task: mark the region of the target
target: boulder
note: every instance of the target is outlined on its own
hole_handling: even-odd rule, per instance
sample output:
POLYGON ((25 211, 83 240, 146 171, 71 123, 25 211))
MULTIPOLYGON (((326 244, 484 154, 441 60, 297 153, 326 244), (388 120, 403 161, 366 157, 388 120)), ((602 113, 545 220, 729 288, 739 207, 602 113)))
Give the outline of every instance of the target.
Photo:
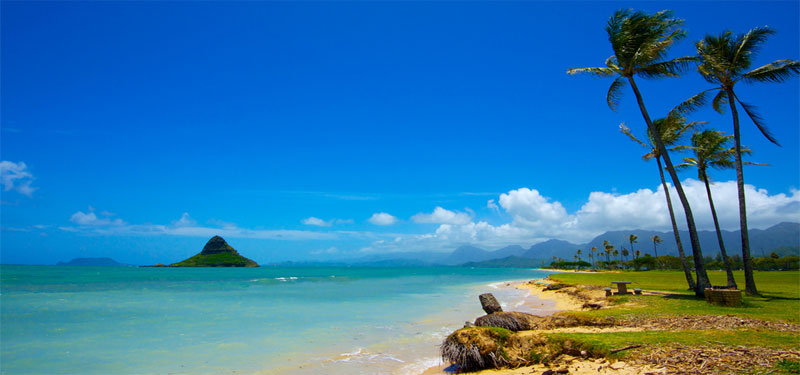
POLYGON ((503 311, 499 303, 494 296, 490 293, 487 293, 479 295, 479 299, 481 303, 483 310, 488 314, 490 314, 503 311))

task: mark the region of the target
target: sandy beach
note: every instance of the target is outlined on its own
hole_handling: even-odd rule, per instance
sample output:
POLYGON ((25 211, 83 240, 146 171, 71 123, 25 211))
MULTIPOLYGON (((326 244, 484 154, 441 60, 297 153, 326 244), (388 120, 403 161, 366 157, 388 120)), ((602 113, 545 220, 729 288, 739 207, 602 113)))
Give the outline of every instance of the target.
MULTIPOLYGON (((660 370, 646 366, 634 365, 621 361, 612 362, 605 359, 582 358, 563 355, 559 360, 557 365, 545 365, 541 364, 511 369, 492 369, 476 372, 472 374, 487 375, 517 375, 542 374, 548 371, 567 370, 569 374, 576 374, 580 375, 597 374, 633 375, 648 373, 661 373, 660 370)), ((554 290, 545 290, 553 281, 545 278, 508 284, 518 289, 527 290, 533 298, 529 300, 530 307, 536 308, 540 311, 542 316, 551 315, 561 311, 581 311, 586 301, 568 293, 561 292, 554 290), (552 309, 542 309, 542 306, 552 305, 552 309)), ((447 371, 448 363, 424 371, 421 375, 444 375, 453 374, 453 372, 447 371)), ((605 292, 601 290, 582 291, 584 297, 594 300, 601 299, 605 292)), ((578 327, 557 329, 557 331, 570 332, 576 332, 586 330, 598 331, 602 328, 578 327)))

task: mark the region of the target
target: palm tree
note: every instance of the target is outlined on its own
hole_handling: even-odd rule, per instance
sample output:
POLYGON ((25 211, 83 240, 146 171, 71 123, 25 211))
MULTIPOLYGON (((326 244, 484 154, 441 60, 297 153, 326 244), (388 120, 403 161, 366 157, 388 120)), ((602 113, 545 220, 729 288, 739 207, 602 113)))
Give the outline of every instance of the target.
POLYGON ((637 258, 641 256, 641 252, 638 250, 637 249, 634 253, 635 257, 635 259, 639 259, 637 258))
POLYGON ((656 264, 658 267, 658 259, 657 248, 657 244, 661 243, 664 241, 658 235, 654 235, 651 239, 653 241, 654 247, 654 252, 656 260, 656 264))
POLYGON ((626 260, 630 253, 628 249, 623 248, 622 253, 623 259, 626 260))
POLYGON ((614 250, 614 246, 610 244, 607 240, 604 240, 603 245, 605 252, 607 263, 611 263, 611 257, 613 254, 614 250))
MULTIPOLYGON (((592 254, 596 252, 597 250, 597 248, 593 246, 590 250, 592 254)), ((594 260, 593 260, 593 264, 592 264, 596 269, 596 266, 594 262, 594 260)), ((594 256, 591 256, 591 258, 594 259, 594 256)))
POLYGON ((679 179, 663 143, 646 109, 640 92, 633 76, 640 76, 646 79, 653 79, 665 77, 675 77, 688 68, 694 57, 682 57, 666 61, 667 50, 677 41, 685 37, 687 33, 678 27, 683 21, 679 19, 671 18, 671 11, 662 11, 651 15, 641 11, 619 10, 609 19, 606 29, 614 54, 606 60, 606 67, 568 69, 568 74, 588 73, 604 77, 616 76, 607 94, 607 101, 612 110, 616 108, 625 84, 630 84, 638 103, 640 111, 670 174, 683 206, 691 241, 698 279, 695 288, 695 294, 701 296, 710 284, 703 263, 702 253, 691 209, 679 179))
POLYGON ((753 269, 750 250, 746 213, 741 140, 738 113, 736 103, 740 104, 748 116, 768 140, 779 146, 778 140, 773 137, 756 111, 755 107, 741 101, 734 91, 735 84, 741 81, 745 83, 780 83, 800 74, 800 61, 785 59, 776 61, 748 71, 760 47, 775 31, 767 27, 760 27, 735 36, 729 30, 717 36, 708 35, 695 45, 701 62, 697 69, 705 80, 715 86, 696 95, 677 107, 677 111, 686 111, 703 104, 707 101, 707 95, 712 91, 719 90, 712 102, 712 107, 718 112, 722 113, 724 104, 729 104, 733 120, 733 132, 735 144, 735 164, 737 179, 742 256, 745 279, 745 292, 753 296, 758 294, 753 275, 753 269))
MULTIPOLYGON (((635 137, 630 130, 624 124, 620 124, 620 129, 623 134, 627 135, 630 139, 646 148, 649 151, 641 157, 645 162, 655 158, 666 200, 671 223, 680 259, 684 274, 690 289, 695 289, 695 283, 690 270, 685 254, 676 221, 668 185, 667 185, 661 163, 661 154, 651 134, 648 131, 647 144, 635 137)), ((687 123, 685 118, 676 114, 664 118, 655 120, 654 124, 663 142, 668 147, 667 151, 683 151, 686 147, 677 144, 689 130, 694 129, 704 123, 695 121, 687 123)))
POLYGON ((634 250, 633 245, 634 243, 638 243, 638 236, 634 235, 636 234, 632 234, 630 235, 629 236, 629 241, 631 248, 631 252, 635 251, 634 250))
POLYGON ((708 168, 723 169, 729 169, 734 167, 735 150, 727 145, 734 136, 726 136, 721 132, 713 130, 704 130, 706 131, 694 133, 690 140, 692 144, 691 148, 694 152, 694 157, 684 158, 684 163, 676 167, 683 168, 693 166, 697 168, 698 172, 698 178, 704 182, 720 249, 727 276, 727 282, 729 287, 736 287, 736 283, 734 279, 730 263, 727 254, 721 232, 710 188, 710 183, 708 173, 708 168))
POLYGON ((593 253, 589 253, 588 256, 591 260, 592 268, 595 268, 594 261, 594 257, 593 253))
POLYGON ((576 256, 577 256, 579 263, 581 260, 582 250, 578 249, 576 252, 576 256))

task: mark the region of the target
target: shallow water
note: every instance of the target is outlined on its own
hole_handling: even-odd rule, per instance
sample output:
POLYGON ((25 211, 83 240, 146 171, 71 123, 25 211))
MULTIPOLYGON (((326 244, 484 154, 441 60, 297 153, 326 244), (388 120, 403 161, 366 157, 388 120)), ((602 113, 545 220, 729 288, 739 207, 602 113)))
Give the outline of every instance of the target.
POLYGON ((544 277, 544 272, 518 269, 422 268, 155 268, 35 266, 0 266, 0 374, 215 374, 415 374, 438 363, 438 345, 447 334, 483 313, 476 294, 492 291, 507 309, 523 310, 527 292, 500 287, 499 281, 544 277))

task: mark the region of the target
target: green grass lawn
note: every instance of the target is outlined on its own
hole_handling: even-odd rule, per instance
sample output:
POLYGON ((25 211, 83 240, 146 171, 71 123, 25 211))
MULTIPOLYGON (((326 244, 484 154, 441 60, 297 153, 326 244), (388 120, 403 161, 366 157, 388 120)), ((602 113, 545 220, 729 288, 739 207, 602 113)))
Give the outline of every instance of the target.
MULTIPOLYGON (((683 273, 679 271, 644 271, 640 272, 557 273, 550 276, 554 280, 570 284, 612 286, 611 281, 632 281, 628 288, 672 292, 668 295, 631 295, 610 297, 617 304, 613 308, 592 311, 578 312, 574 314, 596 317, 609 316, 644 316, 702 314, 719 315, 732 315, 764 320, 773 320, 800 323, 800 271, 755 272, 755 278, 758 289, 763 295, 759 297, 743 296, 743 307, 724 307, 709 304, 689 290, 683 273)), ((696 346, 723 344, 729 346, 766 347, 793 350, 800 350, 800 336, 794 332, 779 332, 762 329, 741 329, 735 330, 716 329, 712 330, 691 330, 587 333, 547 333, 548 340, 575 342, 604 351, 633 344, 645 344, 643 349, 625 351, 609 356, 613 358, 626 358, 648 347, 672 344, 680 344, 696 346)), ((789 360, 777 363, 773 369, 754 368, 752 373, 762 373, 768 370, 780 374, 798 373, 800 362, 789 360)), ((720 271, 709 271, 712 285, 724 285, 726 280, 725 273, 720 271)), ((742 272, 735 272, 735 277, 740 287, 744 287, 742 272)))
MULTIPOLYGON (((755 280, 762 297, 743 296, 743 307, 725 307, 708 304, 704 299, 698 298, 689 290, 683 273, 679 271, 644 271, 639 272, 603 273, 562 273, 552 274, 550 278, 564 283, 588 285, 612 286, 611 281, 632 281, 628 287, 671 292, 676 294, 664 296, 631 296, 612 297, 621 305, 615 308, 582 313, 593 316, 619 316, 631 314, 640 315, 663 315, 702 314, 723 315, 728 314, 765 320, 781 320, 796 323, 800 322, 800 272, 796 271, 755 272, 755 280)), ((725 273, 720 271, 709 271, 709 276, 713 285, 725 285, 725 273)), ((735 271, 734 276, 743 288, 743 274, 735 271)))

